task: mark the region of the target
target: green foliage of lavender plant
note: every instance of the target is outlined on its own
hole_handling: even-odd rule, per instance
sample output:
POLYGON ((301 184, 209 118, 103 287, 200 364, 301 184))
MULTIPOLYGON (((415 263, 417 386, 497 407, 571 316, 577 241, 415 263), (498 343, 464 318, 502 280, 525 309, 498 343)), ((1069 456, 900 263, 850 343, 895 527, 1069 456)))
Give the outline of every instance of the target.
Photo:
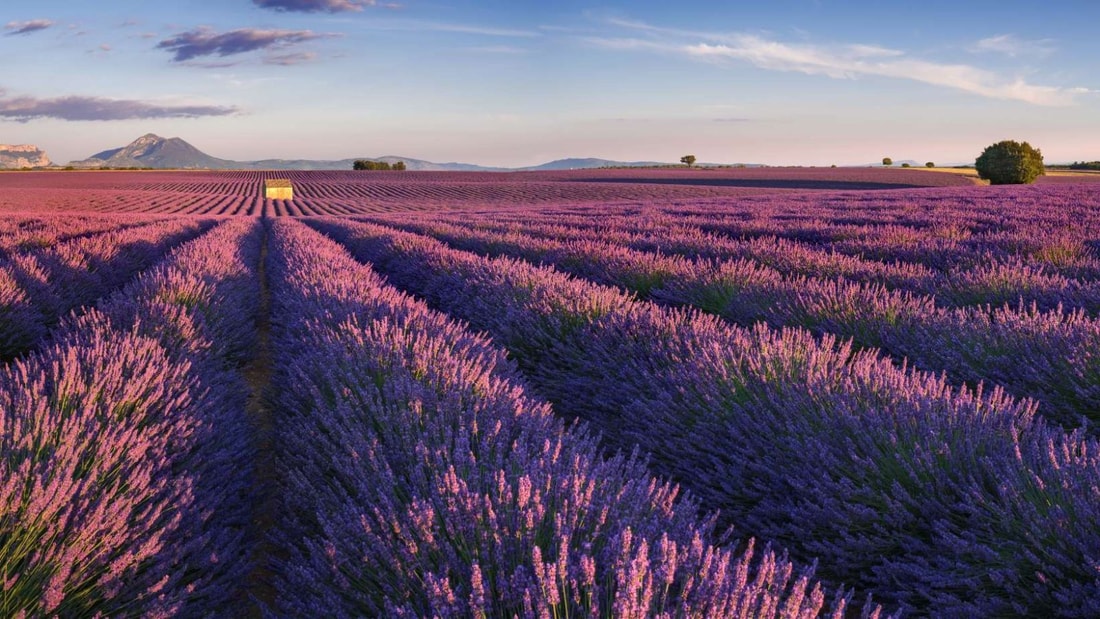
MULTIPOLYGON (((586 429, 564 426, 544 404, 528 396, 514 367, 492 343, 395 290, 332 243, 294 222, 273 223, 273 265, 277 321, 283 328, 280 359, 283 461, 288 471, 284 529, 279 539, 292 547, 280 594, 281 613, 347 616, 574 616, 817 616, 825 597, 809 576, 767 550, 759 557, 752 544, 739 554, 713 547, 713 519, 698 520, 694 501, 678 498, 677 488, 651 478, 637 457, 604 457, 586 429)), ((842 615, 846 601, 838 595, 832 602, 835 616, 842 615)), ((548 294, 542 291, 528 300, 538 306, 548 294)))
POLYGON ((258 283, 250 266, 259 260, 259 227, 246 219, 224 224, 175 250, 158 265, 81 316, 65 319, 46 346, 0 371, 0 439, 4 458, 0 460, 0 572, 0 614, 7 616, 208 615, 223 612, 246 568, 247 482, 251 462, 240 380, 233 370, 234 352, 248 345, 258 283), (199 317, 184 305, 160 302, 198 281, 222 310, 217 316, 199 317))
POLYGON ((510 348, 530 382, 562 412, 590 421, 611 445, 639 445, 649 453, 657 470, 673 475, 704 500, 757 535, 781 542, 802 557, 819 557, 823 573, 924 613, 1052 613, 1087 614, 1097 607, 1098 582, 1090 561, 1100 543, 1094 484, 1100 473, 1093 440, 1036 423, 1033 404, 1013 402, 997 388, 988 393, 953 389, 943 378, 900 369, 873 353, 854 354, 831 338, 818 341, 805 331, 737 330, 694 312, 672 312, 628 299, 609 290, 508 259, 489 260, 443 247, 436 241, 376 226, 317 220, 312 224, 344 242, 361 259, 371 261, 395 282, 489 333, 510 348), (512 344, 556 332, 556 310, 576 301, 532 305, 522 299, 547 297, 555 289, 561 296, 602 298, 609 311, 546 348, 512 344))

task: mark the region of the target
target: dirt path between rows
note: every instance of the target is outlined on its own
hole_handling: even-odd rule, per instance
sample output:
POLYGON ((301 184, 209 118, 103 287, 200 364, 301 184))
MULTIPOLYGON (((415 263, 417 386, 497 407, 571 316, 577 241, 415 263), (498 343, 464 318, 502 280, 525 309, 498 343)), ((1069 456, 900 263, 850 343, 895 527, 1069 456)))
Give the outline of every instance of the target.
POLYGON ((276 523, 278 507, 278 469, 275 454, 275 427, 269 396, 274 370, 274 363, 271 339, 271 296, 266 264, 268 253, 268 233, 265 228, 260 255, 260 261, 256 272, 261 288, 256 324, 257 337, 251 361, 243 368, 242 372, 250 390, 246 411, 256 441, 255 500, 251 521, 255 544, 252 557, 253 567, 243 585, 242 600, 250 617, 262 617, 264 607, 271 608, 277 593, 273 582, 274 564, 278 551, 269 536, 276 523))

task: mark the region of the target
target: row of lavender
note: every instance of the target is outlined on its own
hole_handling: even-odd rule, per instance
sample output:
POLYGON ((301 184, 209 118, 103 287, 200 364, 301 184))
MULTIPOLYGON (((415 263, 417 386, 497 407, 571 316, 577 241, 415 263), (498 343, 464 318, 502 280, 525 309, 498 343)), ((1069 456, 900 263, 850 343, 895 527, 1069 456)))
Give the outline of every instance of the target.
POLYGON ((855 284, 879 285, 891 291, 930 296, 936 305, 950 307, 973 305, 1034 304, 1044 310, 1057 307, 1095 309, 1100 307, 1100 260, 1078 240, 1072 253, 1062 239, 1057 247, 1048 245, 1022 255, 1018 248, 994 250, 989 244, 954 255, 952 267, 938 269, 914 262, 876 260, 773 236, 735 239, 664 217, 651 217, 638 213, 603 216, 566 216, 532 212, 524 215, 506 214, 445 215, 431 218, 400 216, 362 218, 382 223, 411 224, 421 229, 459 227, 490 235, 491 242, 522 243, 525 236, 547 241, 586 243, 607 243, 642 252, 700 260, 723 261, 750 260, 776 277, 828 280, 838 279, 855 284))
POLYGON ((747 327, 762 321, 774 327, 803 327, 816 334, 850 339, 862 349, 879 349, 922 370, 945 373, 955 384, 984 382, 1002 386, 1011 394, 1039 400, 1041 414, 1071 428, 1100 421, 1100 361, 1093 352, 1100 347, 1100 321, 1083 312, 1058 309, 1042 312, 1033 307, 938 307, 935 296, 919 296, 886 288, 882 284, 784 274, 767 265, 746 258, 694 261, 681 256, 639 251, 590 236, 560 240, 541 227, 531 234, 484 231, 470 224, 463 225, 405 219, 395 224, 404 229, 431 235, 459 249, 550 264, 563 271, 600 283, 624 288, 641 296, 667 304, 693 306, 747 327))
POLYGON ((142 218, 120 218, 116 216, 90 215, 70 215, 68 216, 47 216, 7 217, 0 220, 0 255, 6 255, 23 250, 46 247, 72 239, 123 228, 151 223, 163 218, 150 217, 142 218))
POLYGON ((243 403, 246 390, 235 368, 252 346, 254 304, 259 285, 253 267, 259 260, 261 228, 254 219, 227 222, 171 252, 161 263, 81 315, 67 317, 43 346, 0 370, 0 515, 0 615, 7 617, 68 616, 199 616, 223 614, 239 593, 237 585, 248 569, 251 450, 243 403))
MULTIPOLYGON (((965 249, 956 247, 947 261, 950 266, 932 266, 919 262, 870 257, 865 253, 841 253, 834 248, 773 236, 735 238, 701 229, 670 217, 648 217, 638 214, 595 217, 561 216, 533 213, 526 215, 439 216, 429 220, 411 217, 376 219, 381 222, 457 225, 499 235, 519 235, 559 241, 612 243, 629 249, 701 260, 750 260, 775 271, 777 276, 819 279, 842 279, 852 283, 880 285, 889 290, 933 297, 936 304, 947 308, 971 305, 1035 304, 1041 309, 1053 309, 1060 305, 1068 309, 1082 308, 1094 313, 1100 308, 1100 261, 1084 240, 1044 237, 1035 241, 1035 231, 1024 232, 1010 240, 990 240, 989 235, 965 249), (1025 240, 1034 246, 1024 249, 1025 240)), ((892 245, 897 252, 905 248, 889 234, 864 225, 861 234, 875 238, 875 243, 892 245)), ((934 240, 921 238, 913 241, 925 249, 935 244, 934 240)))
POLYGON ((818 341, 805 331, 742 330, 695 311, 672 311, 545 268, 506 258, 488 259, 450 248, 430 238, 367 224, 318 219, 310 224, 335 237, 406 290, 424 296, 431 304, 484 330, 513 354, 528 381, 562 413, 591 422, 609 445, 646 450, 656 471, 673 477, 750 534, 779 543, 803 560, 818 559, 822 576, 922 612, 937 614, 1093 615, 1100 610, 1100 508, 1100 462, 1094 440, 1048 427, 1033 417, 1034 407, 994 393, 951 389, 942 377, 900 369, 873 353, 854 354, 828 337, 818 341))
POLYGON ((269 214, 295 216, 357 214, 446 208, 513 207, 519 205, 598 204, 648 201, 703 200, 812 189, 867 189, 970 184, 957 176, 932 172, 866 169, 674 170, 645 169, 494 173, 442 172, 269 171, 160 171, 89 173, 44 172, 0 175, 0 211, 11 212, 27 210, 77 212, 82 211, 236 215, 259 215, 265 208, 269 214), (259 202, 264 178, 289 178, 295 185, 296 200, 284 205, 259 202))
MULTIPOLYGON (((677 498, 677 488, 651 478, 636 457, 602 457, 592 436, 581 427, 566 428, 543 403, 528 396, 514 368, 491 342, 392 288, 335 244, 296 222, 275 221, 271 257, 279 389, 276 399, 280 462, 284 475, 279 543, 291 549, 279 572, 279 612, 294 616, 706 616, 710 617, 817 616, 826 598, 819 586, 769 550, 755 560, 752 544, 741 553, 713 547, 714 521, 697 519, 695 502, 677 498)), ((834 616, 843 616, 846 600, 837 596, 832 605, 834 616)))
POLYGON ((636 249, 716 259, 746 258, 760 261, 789 275, 838 276, 922 294, 935 293, 945 305, 1014 302, 1021 293, 1050 308, 1061 300, 1097 306, 1100 263, 1095 251, 1100 228, 1096 215, 1100 194, 1083 186, 1023 188, 995 192, 985 189, 793 196, 787 199, 757 198, 710 205, 624 207, 602 212, 581 208, 547 211, 484 212, 467 218, 442 216, 439 220, 477 224, 497 232, 521 232, 569 240, 599 238, 636 249))
MULTIPOLYGON (((826 612, 826 594, 811 573, 769 550, 718 548, 715 518, 700 519, 697 504, 672 485, 653 479, 637 456, 604 458, 584 428, 566 428, 546 404, 528 396, 515 369, 490 342, 388 286, 331 242, 295 222, 272 223, 270 255, 278 379, 272 393, 277 433, 278 488, 258 488, 256 426, 245 416, 246 387, 239 369, 255 345, 264 226, 255 220, 230 220, 170 253, 163 261, 79 316, 70 316, 36 351, 0 369, 0 616, 236 616, 259 604, 274 616, 415 616, 584 614, 588 616, 741 616, 816 617, 826 612), (267 556, 260 553, 258 497, 275 490, 280 498, 267 556), (275 579, 275 599, 251 599, 263 579, 275 579)), ((849 598, 839 591, 829 600, 828 613, 843 617, 849 598)))
POLYGON ((213 221, 187 218, 150 221, 116 216, 112 218, 113 226, 101 230, 104 222, 75 220, 68 226, 56 223, 30 235, 13 233, 0 237, 0 305, 0 359, 9 359, 29 349, 70 310, 88 304, 105 295, 157 261, 174 246, 196 236, 213 225, 213 221))

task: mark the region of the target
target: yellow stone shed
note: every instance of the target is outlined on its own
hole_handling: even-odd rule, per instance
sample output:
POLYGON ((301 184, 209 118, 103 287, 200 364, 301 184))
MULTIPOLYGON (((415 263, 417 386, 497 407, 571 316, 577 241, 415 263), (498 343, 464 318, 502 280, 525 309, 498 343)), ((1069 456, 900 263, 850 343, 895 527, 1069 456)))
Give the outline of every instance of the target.
POLYGON ((286 179, 266 179, 264 183, 264 197, 267 199, 293 200, 293 186, 290 180, 286 179))

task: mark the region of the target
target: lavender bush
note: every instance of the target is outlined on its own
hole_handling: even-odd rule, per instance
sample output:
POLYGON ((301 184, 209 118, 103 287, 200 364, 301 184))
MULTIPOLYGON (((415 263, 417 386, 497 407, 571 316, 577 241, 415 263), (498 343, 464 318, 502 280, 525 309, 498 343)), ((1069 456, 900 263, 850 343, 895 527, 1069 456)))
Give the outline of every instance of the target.
POLYGON ((259 258, 260 228, 254 220, 228 222, 175 251, 155 268, 84 315, 65 320, 47 346, 0 371, 0 504, 0 616, 220 616, 237 593, 236 584, 246 568, 247 488, 251 458, 243 414, 243 391, 233 355, 248 345, 251 325, 239 317, 249 317, 258 287, 252 268, 259 258))
POLYGON ((0 359, 9 359, 29 349, 70 310, 89 304, 109 293, 161 258, 173 247, 196 236, 213 225, 213 221, 186 218, 170 220, 142 225, 117 227, 107 231, 86 235, 74 233, 67 241, 13 253, 0 261, 0 324, 3 334, 0 338, 0 359))
MULTIPOLYGON (((565 428, 544 403, 528 397, 511 363, 488 340, 396 291, 330 241, 294 222, 273 223, 271 264, 279 356, 280 460, 286 471, 281 539, 291 550, 280 570, 279 615, 357 616, 818 616, 826 596, 807 570, 797 569, 771 550, 757 551, 752 543, 740 553, 714 547, 714 520, 698 520, 694 501, 678 498, 678 488, 651 478, 636 457, 601 457, 594 439, 582 427, 565 428)), ((846 597, 833 598, 833 616, 843 616, 846 597)))
POLYGON ((1037 307, 972 307, 949 309, 937 307, 937 298, 889 290, 883 285, 802 276, 785 277, 776 270, 752 260, 700 261, 639 251, 596 240, 559 241, 539 235, 497 234, 438 224, 408 222, 400 227, 427 232, 454 247, 490 255, 512 256, 543 263, 599 283, 619 286, 645 297, 672 304, 694 306, 748 327, 761 320, 775 327, 800 326, 817 333, 849 338, 860 348, 878 348, 923 370, 946 373, 956 384, 986 382, 1000 385, 1014 395, 1034 398, 1042 403, 1041 413, 1069 427, 1096 422, 1100 403, 1100 362, 1088 352, 1100 345, 1100 323, 1082 312, 1038 311, 1037 307))
POLYGON ((561 412, 587 419, 615 445, 642 445, 660 472, 673 475, 704 500, 760 537, 780 542, 802 558, 819 557, 822 575, 864 588, 914 610, 935 614, 1053 614, 1086 616, 1100 609, 1095 557, 1100 556, 1097 445, 1090 439, 1048 428, 1033 419, 1033 407, 1000 394, 953 390, 942 378, 899 369, 872 353, 855 354, 827 338, 819 342, 803 331, 738 330, 695 312, 669 311, 545 269, 508 259, 489 260, 447 248, 437 241, 376 226, 319 220, 311 223, 342 241, 362 260, 371 261, 394 282, 490 334, 513 353, 530 382, 561 412))

